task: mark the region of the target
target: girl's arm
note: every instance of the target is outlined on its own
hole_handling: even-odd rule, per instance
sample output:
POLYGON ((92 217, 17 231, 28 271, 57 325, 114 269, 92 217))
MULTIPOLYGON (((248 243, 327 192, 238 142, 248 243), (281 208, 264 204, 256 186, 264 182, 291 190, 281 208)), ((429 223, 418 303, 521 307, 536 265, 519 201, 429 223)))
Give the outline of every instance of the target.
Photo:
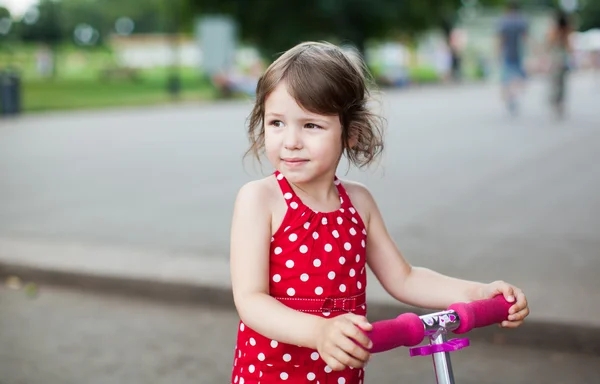
POLYGON ((529 308, 525 296, 521 290, 502 281, 497 281, 487 284, 454 278, 440 274, 429 269, 411 266, 404 258, 387 231, 380 212, 372 196, 366 188, 355 183, 352 189, 361 205, 356 208, 362 211, 367 229, 367 261, 370 267, 387 292, 399 301, 419 307, 431 309, 446 309, 452 304, 458 302, 467 302, 486 299, 502 294, 510 302, 515 303, 509 310, 509 319, 501 323, 503 327, 512 328, 520 326, 525 318, 529 313, 529 308))
POLYGON ((232 221, 230 251, 230 268, 234 301, 240 317, 244 324, 266 337, 285 343, 316 349, 316 333, 323 318, 299 312, 291 309, 269 295, 269 257, 271 233, 271 214, 268 186, 262 180, 248 183, 241 188, 236 199, 232 221))
POLYGON ((404 303, 428 309, 444 309, 456 302, 468 302, 484 298, 486 284, 463 280, 446 276, 426 268, 416 267, 411 266, 405 259, 388 232, 376 203, 368 190, 363 186, 355 184, 351 187, 356 197, 352 200, 360 203, 357 207, 363 214, 367 228, 367 261, 369 266, 387 292, 396 299, 404 303))

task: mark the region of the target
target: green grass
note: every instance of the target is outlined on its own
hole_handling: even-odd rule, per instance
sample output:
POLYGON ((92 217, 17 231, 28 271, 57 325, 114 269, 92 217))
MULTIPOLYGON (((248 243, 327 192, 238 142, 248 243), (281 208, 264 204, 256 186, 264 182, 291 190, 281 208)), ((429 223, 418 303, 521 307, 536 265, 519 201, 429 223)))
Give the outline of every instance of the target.
POLYGON ((181 92, 177 98, 173 98, 167 91, 166 81, 143 81, 139 83, 124 81, 102 82, 98 80, 80 80, 59 79, 55 80, 38 80, 24 81, 22 92, 23 111, 28 112, 59 110, 89 109, 119 106, 135 106, 166 103, 175 101, 190 100, 204 100, 214 98, 215 94, 211 86, 200 81, 183 83, 181 92))
POLYGON ((136 70, 136 80, 123 77, 102 77, 103 72, 110 68, 117 68, 116 62, 110 50, 103 48, 88 50, 76 49, 68 46, 60 49, 57 57, 56 76, 50 79, 41 78, 36 72, 35 59, 35 49, 30 46, 20 46, 12 51, 0 50, 0 70, 8 65, 19 70, 22 80, 22 103, 24 112, 103 108, 110 107, 150 105, 180 101, 213 99, 218 95, 212 84, 204 78, 200 70, 195 68, 181 68, 178 73, 181 80, 181 91, 176 99, 168 92, 167 85, 170 72, 169 68, 159 68, 136 70))

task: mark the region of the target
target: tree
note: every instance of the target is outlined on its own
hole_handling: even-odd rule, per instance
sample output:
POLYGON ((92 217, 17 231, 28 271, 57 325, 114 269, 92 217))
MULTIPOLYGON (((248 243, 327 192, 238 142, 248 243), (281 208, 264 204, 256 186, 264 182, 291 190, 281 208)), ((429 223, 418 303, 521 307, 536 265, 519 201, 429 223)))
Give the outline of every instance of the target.
MULTIPOLYGON (((466 1, 460 0, 421 0, 417 1, 399 0, 286 0, 285 5, 278 1, 268 0, 187 0, 193 10, 204 14, 219 13, 231 15, 239 24, 242 39, 257 46, 268 57, 285 50, 301 41, 312 40, 337 40, 341 42, 351 42, 363 53, 368 40, 386 38, 399 33, 414 34, 434 26, 442 28, 449 34, 455 22, 456 12, 466 1)), ((484 5, 500 3, 504 0, 479 0, 484 5)))
MULTIPOLYGON (((281 2, 269 0, 188 0, 194 10, 203 13, 224 13, 233 16, 239 24, 242 39, 254 44, 268 56, 285 50, 301 41, 310 40, 336 39, 342 42, 352 42, 359 50, 364 51, 367 40, 377 38, 383 38, 398 30, 418 30, 429 26, 429 20, 422 15, 415 17, 415 10, 425 14, 431 11, 426 9, 420 5, 423 0, 418 2, 391 0, 287 0, 284 6, 281 2)), ((454 2, 460 0, 439 0, 443 2, 454 2)))
POLYGON ((589 0, 585 2, 585 3, 581 12, 581 30, 584 31, 595 28, 600 28, 600 2, 596 0, 589 0))
POLYGON ((65 37, 60 7, 60 3, 52 0, 41 0, 37 8, 38 16, 30 22, 24 21, 21 24, 20 36, 25 41, 33 41, 42 42, 54 47, 58 45, 65 37))

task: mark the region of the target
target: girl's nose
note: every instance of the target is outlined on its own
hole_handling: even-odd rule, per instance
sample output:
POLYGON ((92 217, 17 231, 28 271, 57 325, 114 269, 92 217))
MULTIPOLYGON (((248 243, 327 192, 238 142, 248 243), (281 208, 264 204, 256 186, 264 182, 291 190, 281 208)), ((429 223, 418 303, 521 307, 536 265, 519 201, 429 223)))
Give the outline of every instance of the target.
POLYGON ((296 149, 301 148, 302 144, 301 143, 301 130, 294 127, 289 127, 286 131, 285 139, 284 144, 287 150, 288 149, 296 149))

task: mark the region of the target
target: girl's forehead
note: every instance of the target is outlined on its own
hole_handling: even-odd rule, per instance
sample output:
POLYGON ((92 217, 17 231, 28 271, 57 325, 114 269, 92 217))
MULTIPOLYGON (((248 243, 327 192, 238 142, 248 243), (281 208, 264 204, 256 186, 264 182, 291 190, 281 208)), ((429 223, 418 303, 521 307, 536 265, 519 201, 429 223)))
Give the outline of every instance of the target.
POLYGON ((274 90, 265 98, 265 111, 277 114, 297 114, 301 113, 306 114, 314 114, 301 107, 297 101, 288 91, 286 84, 283 82, 276 86, 274 90))

